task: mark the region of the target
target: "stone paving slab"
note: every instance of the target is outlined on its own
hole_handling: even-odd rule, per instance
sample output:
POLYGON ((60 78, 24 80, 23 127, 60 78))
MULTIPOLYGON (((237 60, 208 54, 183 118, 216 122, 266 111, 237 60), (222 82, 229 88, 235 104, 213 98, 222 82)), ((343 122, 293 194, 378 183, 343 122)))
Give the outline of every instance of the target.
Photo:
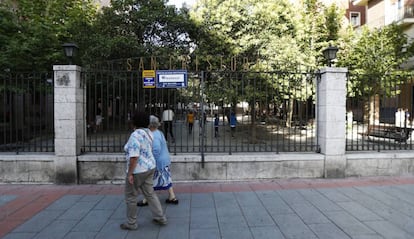
POLYGON ((0 195, 0 206, 4 205, 5 204, 10 201, 14 200, 17 196, 15 195, 0 195))
POLYGON ((126 210, 123 198, 123 185, 74 185, 70 186, 50 185, 0 185, 0 238, 9 239, 23 238, 30 239, 110 238, 115 239, 141 238, 150 239, 268 239, 378 239, 399 238, 403 239, 414 238, 414 177, 383 177, 377 178, 316 179, 296 180, 285 179, 277 180, 240 182, 217 182, 213 183, 195 182, 182 182, 175 185, 176 194, 180 201, 178 205, 165 204, 166 192, 158 194, 169 222, 166 226, 153 225, 152 216, 148 207, 138 208, 138 222, 139 226, 137 231, 122 231, 118 225, 125 221, 126 210))

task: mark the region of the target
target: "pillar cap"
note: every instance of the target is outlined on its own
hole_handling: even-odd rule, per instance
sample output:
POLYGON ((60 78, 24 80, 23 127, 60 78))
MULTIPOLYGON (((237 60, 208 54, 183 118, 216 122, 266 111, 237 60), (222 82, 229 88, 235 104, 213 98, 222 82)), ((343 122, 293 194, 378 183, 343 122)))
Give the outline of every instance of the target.
POLYGON ((348 68, 340 67, 324 67, 320 69, 319 68, 319 73, 328 73, 326 72, 333 73, 346 73, 348 72, 348 68))
POLYGON ((80 66, 74 65, 53 65, 53 70, 56 71, 81 71, 82 68, 80 66))

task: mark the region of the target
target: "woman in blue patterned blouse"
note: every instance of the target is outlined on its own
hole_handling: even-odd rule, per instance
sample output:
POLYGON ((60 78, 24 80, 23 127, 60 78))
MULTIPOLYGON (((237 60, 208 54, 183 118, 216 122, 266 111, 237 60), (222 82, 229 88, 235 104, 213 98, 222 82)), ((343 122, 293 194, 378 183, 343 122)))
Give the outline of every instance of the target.
POLYGON ((126 171, 127 175, 125 183, 125 200, 127 208, 127 222, 120 225, 121 229, 128 230, 137 230, 137 211, 138 191, 141 190, 147 200, 153 215, 153 222, 164 226, 167 222, 158 197, 154 191, 153 186, 153 177, 156 167, 156 163, 152 151, 152 146, 153 136, 150 130, 147 128, 149 124, 149 115, 142 112, 136 112, 134 115, 132 124, 134 129, 124 147, 126 158, 126 163, 127 167, 126 171))

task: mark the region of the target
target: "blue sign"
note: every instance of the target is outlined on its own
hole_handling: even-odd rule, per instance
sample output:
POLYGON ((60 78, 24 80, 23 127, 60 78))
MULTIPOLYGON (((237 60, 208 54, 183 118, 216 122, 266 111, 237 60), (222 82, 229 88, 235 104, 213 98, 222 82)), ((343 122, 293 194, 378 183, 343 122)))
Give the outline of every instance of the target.
POLYGON ((183 88, 187 87, 187 80, 188 82, 187 75, 187 70, 157 70, 156 73, 156 87, 159 88, 183 88))
POLYGON ((149 78, 145 77, 144 79, 143 77, 143 87, 146 88, 155 88, 155 82, 154 78, 149 78))
POLYGON ((143 88, 155 88, 155 71, 153 70, 145 70, 142 72, 143 82, 143 88))

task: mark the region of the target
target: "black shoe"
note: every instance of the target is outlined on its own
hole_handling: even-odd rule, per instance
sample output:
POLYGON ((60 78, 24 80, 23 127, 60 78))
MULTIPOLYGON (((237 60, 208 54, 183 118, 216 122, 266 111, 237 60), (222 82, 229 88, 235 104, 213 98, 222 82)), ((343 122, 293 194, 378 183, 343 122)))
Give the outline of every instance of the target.
POLYGON ((166 202, 168 204, 173 204, 177 205, 179 203, 178 199, 174 198, 172 199, 166 199, 165 203, 166 202))
POLYGON ((137 224, 136 224, 122 223, 124 224, 120 224, 120 228, 124 230, 137 230, 138 227, 137 224))
POLYGON ((167 224, 167 220, 153 219, 153 221, 155 224, 162 225, 166 225, 167 224))

